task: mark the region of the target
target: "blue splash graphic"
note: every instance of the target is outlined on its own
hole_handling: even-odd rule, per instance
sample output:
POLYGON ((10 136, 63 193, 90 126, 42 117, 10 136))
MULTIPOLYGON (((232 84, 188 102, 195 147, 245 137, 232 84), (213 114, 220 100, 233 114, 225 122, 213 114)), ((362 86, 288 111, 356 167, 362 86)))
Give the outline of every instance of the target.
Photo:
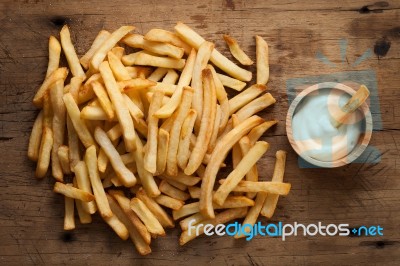
POLYGON ((372 56, 372 51, 373 50, 369 49, 362 54, 364 55, 362 55, 358 58, 356 60, 353 64, 352 67, 356 67, 357 66, 364 61, 372 56))
POLYGON ((347 39, 342 39, 339 41, 340 45, 340 49, 341 59, 342 63, 345 63, 346 61, 346 54, 348 42, 347 39))
POLYGON ((336 64, 332 62, 323 54, 322 53, 321 51, 317 51, 316 56, 317 59, 323 63, 327 65, 332 67, 336 67, 336 64))

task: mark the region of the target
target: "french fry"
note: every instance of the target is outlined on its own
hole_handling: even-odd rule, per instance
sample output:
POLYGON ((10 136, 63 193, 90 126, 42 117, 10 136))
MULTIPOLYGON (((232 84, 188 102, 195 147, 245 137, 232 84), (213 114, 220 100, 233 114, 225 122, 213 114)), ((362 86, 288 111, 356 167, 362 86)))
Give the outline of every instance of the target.
POLYGON ((193 224, 191 225, 193 226, 198 224, 202 221, 205 220, 204 216, 202 216, 202 214, 198 212, 181 220, 179 223, 182 231, 187 231, 189 227, 189 223, 193 224))
POLYGON ((261 37, 256 35, 255 37, 256 41, 256 55, 257 77, 257 84, 265 84, 268 82, 269 78, 269 51, 267 42, 261 37))
POLYGON ((172 210, 173 218, 175 221, 179 219, 190 215, 199 212, 199 202, 192 202, 194 203, 190 203, 183 206, 178 210, 172 210))
POLYGON ((190 196, 189 194, 178 189, 172 186, 167 182, 163 180, 162 180, 159 187, 159 190, 163 193, 175 199, 179 200, 184 201, 190 198, 190 196))
POLYGON ((101 64, 109 51, 127 34, 131 31, 135 29, 135 27, 131 26, 122 26, 111 34, 102 44, 96 51, 92 58, 90 63, 90 67, 94 70, 98 70, 101 64))
MULTIPOLYGON (((233 191, 242 192, 266 192, 274 194, 282 195, 286 195, 289 193, 291 186, 289 183, 276 182, 264 181, 260 182, 244 181, 240 181, 237 186, 233 189, 233 191)), ((222 184, 226 181, 224 179, 220 179, 218 183, 222 184)))
POLYGON ((237 91, 241 91, 246 85, 246 83, 236 79, 230 77, 222 74, 217 74, 218 77, 223 85, 227 87, 231 88, 237 91))
POLYGON ((104 189, 101 182, 97 167, 97 161, 96 150, 95 146, 91 146, 86 149, 86 153, 84 157, 85 161, 88 171, 90 181, 97 207, 101 216, 104 218, 109 218, 113 216, 113 214, 108 203, 104 189))
POLYGON ((178 175, 175 176, 163 175, 167 180, 171 180, 179 182, 187 186, 193 186, 197 184, 202 179, 199 177, 195 176, 187 175, 181 172, 178 172, 178 175))
POLYGON ((163 77, 162 83, 173 84, 175 84, 179 77, 178 73, 173 69, 169 69, 167 73, 164 78, 163 77))
MULTIPOLYGON (((129 74, 132 79, 137 78, 139 78, 148 79, 150 75, 153 71, 153 68, 149 67, 139 66, 126 66, 125 68, 127 69, 129 74)), ((122 57, 120 59, 122 62, 122 57)), ((123 57, 125 55, 124 53, 123 57)))
POLYGON ((268 88, 264 85, 258 84, 254 84, 239 94, 229 100, 230 115, 231 115, 257 97, 267 89, 268 88))
POLYGON ((241 48, 236 40, 232 37, 228 35, 223 35, 223 37, 229 48, 231 53, 235 59, 239 61, 242 65, 251 65, 254 63, 248 56, 241 48))
POLYGON ((114 231, 122 240, 127 240, 129 236, 129 234, 128 230, 124 224, 114 215, 110 216, 112 217, 102 217, 103 219, 114 231))
MULTIPOLYGON (((187 190, 187 186, 177 181, 169 179, 166 179, 167 182, 174 187, 178 189, 183 191, 187 190)), ((161 177, 159 176, 161 179, 162 177, 161 175, 161 177)))
MULTIPOLYGON (((238 143, 236 143, 232 148, 232 165, 233 169, 235 169, 242 159, 242 153, 240 147, 238 143)), ((232 116, 232 123, 233 127, 237 127, 240 123, 235 113, 232 116)))
POLYGON ((47 77, 46 77, 44 81, 38 90, 33 99, 33 103, 35 106, 40 108, 43 107, 43 98, 44 96, 48 91, 51 85, 56 81, 60 79, 65 80, 68 74, 68 70, 66 67, 62 67, 55 70, 47 77))
POLYGON ((89 202, 94 200, 95 198, 92 194, 84 191, 80 189, 76 188, 73 187, 60 182, 56 182, 53 191, 55 192, 63 195, 67 197, 80 200, 84 202, 89 202))
POLYGON ((125 144, 127 151, 133 151, 135 148, 136 141, 136 136, 132 119, 130 116, 128 108, 127 108, 121 93, 112 73, 108 63, 106 62, 101 63, 99 68, 107 90, 109 96, 114 106, 119 123, 120 122, 123 134, 125 144))
POLYGON ((144 37, 145 40, 156 42, 169 43, 173 45, 184 49, 185 53, 188 54, 190 53, 192 48, 187 44, 180 39, 176 34, 165 30, 159 29, 151 29, 144 37))
POLYGON ((168 56, 174 58, 178 59, 182 58, 182 57, 184 53, 184 49, 170 44, 169 43, 165 43, 155 42, 144 39, 144 36, 143 36, 139 34, 128 34, 127 36, 123 38, 122 42, 131 47, 136 48, 144 49, 144 50, 155 54, 168 56))
POLYGON ((195 172, 201 163, 203 158, 207 151, 208 146, 210 141, 213 128, 214 124, 216 109, 216 94, 215 87, 211 71, 209 69, 205 69, 202 73, 203 84, 204 86, 204 94, 203 109, 200 127, 195 147, 193 149, 187 165, 184 172, 189 175, 195 172))
POLYGON ((61 46, 59 42, 56 37, 52 36, 50 36, 49 41, 49 57, 47 70, 46 74, 46 78, 50 76, 55 70, 59 68, 59 64, 61 52, 61 46))
POLYGON ((109 51, 107 54, 109 65, 117 81, 129 80, 131 79, 129 73, 124 66, 121 61, 113 52, 109 51))
POLYGON ((96 37, 92 44, 90 48, 79 60, 82 66, 86 69, 88 69, 90 64, 90 61, 94 54, 107 39, 109 38, 110 34, 109 32, 105 30, 101 30, 96 37))
MULTIPOLYGON (((110 50, 119 60, 121 60, 123 55, 125 54, 125 48, 118 46, 116 46, 110 50)), ((127 69, 128 73, 130 72, 127 69)))
POLYGON ((102 84, 100 82, 96 81, 91 83, 92 85, 93 90, 96 95, 99 102, 102 108, 106 114, 108 119, 111 120, 113 120, 115 115, 113 107, 109 98, 106 90, 102 84))
POLYGON ((188 114, 192 101, 193 89, 189 87, 185 87, 183 93, 181 103, 179 107, 176 112, 176 116, 173 122, 172 127, 170 131, 170 136, 168 148, 167 161, 167 173, 170 175, 177 175, 178 171, 177 161, 177 157, 179 145, 179 140, 183 122, 188 114))
POLYGON ((231 131, 222 138, 217 144, 211 156, 210 163, 208 164, 202 180, 201 190, 200 205, 200 210, 203 215, 208 218, 211 217, 215 217, 212 205, 212 191, 215 181, 216 175, 218 171, 221 164, 225 158, 228 152, 237 141, 246 134, 254 127, 258 125, 264 120, 257 116, 252 116, 241 123, 231 131))
MULTIPOLYGON (((91 185, 88 172, 87 167, 84 161, 80 161, 75 165, 74 170, 77 186, 74 186, 88 193, 93 194, 91 185)), ((94 214, 95 213, 97 209, 96 205, 94 201, 90 201, 92 202, 82 202, 82 206, 85 211, 90 214, 94 214)))
POLYGON ((33 161, 37 161, 39 156, 40 146, 42 137, 43 119, 43 111, 40 111, 36 118, 32 128, 31 134, 29 139, 28 152, 28 158, 33 161))
POLYGON ((137 193, 136 192, 136 197, 142 201, 154 215, 158 220, 163 227, 168 228, 173 228, 174 226, 174 222, 172 219, 158 203, 152 198, 147 195, 143 189, 139 189, 137 193))
POLYGON ((228 176, 224 184, 220 186, 216 192, 213 197, 214 202, 220 205, 222 205, 228 195, 237 185, 253 166, 269 148, 269 143, 260 141, 255 144, 246 154, 244 154, 242 159, 236 167, 228 176))
POLYGON ((161 91, 165 93, 164 94, 169 96, 173 94, 177 88, 177 85, 164 83, 160 82, 157 82, 156 85, 150 87, 147 89, 151 92, 161 91))
POLYGON ((120 124, 117 124, 111 128, 107 131, 107 135, 112 142, 113 142, 119 139, 122 135, 122 130, 120 124))
POLYGON ((146 255, 150 253, 151 253, 151 249, 149 245, 143 238, 140 233, 139 229, 136 228, 131 222, 118 204, 111 196, 107 194, 107 198, 111 209, 112 211, 115 215, 126 227, 129 233, 129 235, 138 252, 142 255, 146 255))
POLYGON ((97 81, 103 84, 104 83, 100 73, 96 73, 87 79, 83 86, 80 86, 78 94, 78 96, 73 95, 75 100, 78 104, 81 104, 87 102, 91 100, 95 97, 95 94, 93 90, 92 85, 91 83, 97 81))
POLYGON ((68 138, 69 156, 70 166, 72 173, 76 164, 80 161, 79 140, 78 136, 76 132, 72 122, 69 116, 69 114, 67 114, 66 118, 67 126, 68 138))
POLYGON ((208 147, 207 152, 210 153, 212 152, 216 144, 216 142, 218 134, 221 117, 221 109, 219 105, 217 105, 216 108, 216 112, 214 122, 214 124, 208 147))
POLYGON ((158 125, 159 119, 153 115, 161 106, 163 97, 164 97, 164 92, 156 91, 153 96, 152 100, 149 107, 148 116, 148 123, 147 146, 144 152, 144 168, 148 171, 153 174, 156 172, 157 164, 157 153, 158 131, 158 125))
POLYGON ((125 92, 128 92, 138 90, 146 89, 153 86, 157 85, 157 82, 151 81, 150 79, 140 78, 133 78, 131 79, 120 81, 118 83, 119 88, 125 92))
POLYGON ((95 144, 94 140, 85 123, 81 118, 79 109, 71 93, 68 93, 63 96, 63 98, 66 109, 74 127, 75 131, 79 137, 79 138, 82 142, 83 145, 87 148, 95 144))
POLYGON ((184 201, 178 200, 174 198, 162 194, 158 196, 153 199, 159 204, 166 207, 174 210, 178 210, 184 205, 184 201))
POLYGON ((177 161, 178 165, 181 169, 185 169, 187 165, 187 163, 190 157, 190 137, 191 137, 196 119, 197 113, 194 109, 190 109, 184 121, 183 122, 181 130, 177 156, 177 161))
POLYGON ((194 186, 189 186, 188 189, 189 193, 191 198, 194 199, 200 198, 201 190, 201 188, 194 186))
POLYGON ((38 160, 35 175, 38 178, 43 178, 45 175, 48 169, 50 162, 51 152, 53 144, 53 133, 50 127, 43 127, 43 131, 42 138, 40 146, 38 160))
POLYGON ((167 157, 169 141, 169 135, 168 131, 164 130, 165 129, 160 128, 158 134, 157 158, 156 175, 163 173, 165 170, 167 161, 167 157))
POLYGON ((134 211, 143 222, 150 233, 156 236, 164 236, 165 232, 162 226, 155 216, 139 198, 132 198, 130 204, 131 209, 134 211))
POLYGON ((119 179, 120 179, 125 186, 130 187, 136 184, 136 178, 131 171, 127 169, 120 156, 105 132, 101 128, 97 127, 95 130, 95 138, 97 142, 101 147, 104 151, 109 159, 112 166, 119 179))
POLYGON ((162 57, 152 55, 144 53, 136 53, 132 54, 126 55, 122 57, 122 62, 127 66, 134 65, 132 64, 146 66, 161 67, 166 68, 181 69, 184 67, 185 63, 185 59, 178 59, 162 57))
MULTIPOLYGON (((65 205, 64 224, 64 230, 71 230, 75 229, 74 210, 74 199, 66 196, 64 196, 65 205)), ((72 186, 72 184, 67 184, 68 186, 72 186)))
MULTIPOLYGON (((247 212, 247 207, 242 207, 244 208, 237 208, 229 209, 218 214, 212 219, 203 220, 202 223, 206 225, 206 224, 210 224, 214 225, 221 224, 228 222, 235 219, 241 218, 245 216, 247 212)), ((179 239, 180 245, 183 245, 192 240, 198 236, 203 234, 204 232, 204 227, 200 227, 197 233, 196 231, 196 227, 193 227, 191 231, 183 231, 179 239)))
POLYGON ((57 155, 58 159, 60 163, 60 165, 64 174, 71 174, 71 171, 69 157, 69 150, 68 146, 62 145, 58 148, 57 155))
POLYGON ((118 203, 124 213, 128 219, 135 227, 138 231, 140 235, 147 244, 150 244, 151 240, 151 236, 149 232, 146 227, 139 218, 137 214, 131 209, 130 204, 130 200, 126 197, 125 196, 123 192, 121 191, 110 190, 109 192, 118 203))
POLYGON ((65 55, 68 62, 69 67, 73 76, 81 77, 85 78, 86 77, 85 72, 84 72, 80 63, 74 47, 71 40, 70 35, 69 29, 67 25, 64 25, 60 32, 61 45, 65 55))
MULTIPOLYGON (((276 152, 276 158, 274 170, 272 180, 272 182, 283 182, 283 178, 285 169, 286 159, 286 153, 287 152, 280 150, 276 152)), ((261 210, 261 214, 267 218, 271 218, 273 215, 278 201, 279 195, 270 193, 269 192, 264 203, 261 210)))
POLYGON ((59 147, 63 144, 64 140, 65 126, 65 106, 62 99, 63 93, 64 84, 63 80, 58 80, 50 87, 50 98, 52 106, 53 114, 52 124, 53 138, 53 145, 51 157, 52 169, 52 173, 54 178, 58 181, 63 181, 63 173, 57 152, 59 147))
POLYGON ((184 69, 183 69, 177 85, 175 90, 172 95, 168 103, 162 106, 155 114, 158 118, 166 118, 171 116, 173 112, 177 109, 178 106, 181 101, 182 96, 184 87, 189 86, 193 71, 195 61, 196 57, 196 51, 193 49, 190 53, 186 61, 184 69))
POLYGON ((167 73, 169 69, 167 68, 163 68, 159 67, 155 69, 148 78, 148 80, 155 82, 162 80, 162 79, 167 73))
POLYGON ((270 120, 272 121, 267 121, 255 127, 249 132, 248 137, 251 145, 253 145, 270 127, 278 123, 278 121, 276 120, 270 120))
MULTIPOLYGON (((147 92, 146 95, 147 100, 150 102, 151 102, 151 100, 154 94, 153 92, 147 92)), ((163 96, 162 101, 162 106, 166 104, 170 99, 171 98, 167 96, 163 96)))
MULTIPOLYGON (((248 137, 246 136, 244 136, 239 142, 239 144, 242 156, 246 155, 249 151, 251 149, 252 145, 250 145, 250 141, 248 137)), ((258 180, 258 171, 257 166, 255 163, 247 173, 246 176, 246 180, 248 181, 252 181, 257 182, 258 180)), ((247 193, 247 195, 246 196, 251 199, 252 199, 257 195, 254 193, 247 193)))
MULTIPOLYGON (((251 72, 241 68, 228 59, 215 49, 214 49, 209 60, 213 63, 219 68, 231 76, 237 79, 244 81, 250 81, 252 77, 251 72)), ((200 46, 205 40, 202 37, 185 24, 178 22, 174 28, 180 38, 187 43, 198 50, 200 46)))
MULTIPOLYGON (((87 224, 92 222, 92 218, 89 212, 88 212, 84 209, 83 204, 86 203, 79 200, 75 199, 75 203, 77 211, 79 218, 81 224, 87 224)), ((73 178, 73 186, 77 188, 78 186, 76 178, 73 178)), ((92 200, 91 202, 93 202, 92 200)))
POLYGON ((257 98, 249 103, 243 107, 238 111, 236 113, 240 121, 242 121, 247 118, 266 108, 271 105, 275 103, 276 101, 270 93, 267 93, 257 98))
POLYGON ((131 100, 128 95, 124 94, 123 93, 123 98, 131 116, 132 116, 134 122, 134 126, 135 126, 135 122, 138 122, 142 117, 143 119, 144 115, 140 108, 131 100))
MULTIPOLYGON (((88 128, 88 129, 92 129, 91 124, 87 121, 117 121, 116 117, 112 120, 108 120, 108 116, 104 110, 101 106, 97 106, 94 104, 90 105, 88 104, 82 109, 80 115, 82 120, 83 119, 84 119, 88 128)), ((88 130, 92 133, 93 130, 88 130)))

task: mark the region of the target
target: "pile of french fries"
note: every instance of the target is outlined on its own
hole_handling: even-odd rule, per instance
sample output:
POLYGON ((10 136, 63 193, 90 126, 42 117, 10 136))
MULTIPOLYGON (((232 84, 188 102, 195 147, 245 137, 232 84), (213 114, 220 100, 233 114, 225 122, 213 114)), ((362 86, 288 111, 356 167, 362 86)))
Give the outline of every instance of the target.
MULTIPOLYGON (((49 167, 55 180, 54 191, 65 196, 64 230, 75 229, 74 212, 76 208, 80 222, 84 224, 92 221, 91 215, 97 212, 122 240, 130 238, 140 254, 145 255, 151 252, 150 243, 152 238, 165 235, 165 229, 173 227, 178 220, 183 231, 180 240, 181 246, 197 236, 189 230, 188 224, 218 224, 245 217, 244 223, 254 224, 260 214, 268 218, 273 215, 279 195, 288 195, 291 185, 283 182, 286 155, 284 151, 277 151, 274 173, 271 181, 259 181, 256 163, 269 148, 269 144, 258 139, 278 121, 265 121, 255 114, 276 102, 273 96, 265 92, 269 77, 268 44, 260 37, 256 35, 256 84, 244 89, 252 77, 252 73, 234 63, 216 50, 213 43, 207 41, 185 24, 178 22, 174 32, 153 28, 145 36, 133 32, 134 26, 123 26, 111 33, 104 30, 100 31, 87 53, 79 58, 71 40, 69 28, 65 25, 60 32, 60 42, 52 35, 49 40, 49 59, 46 77, 33 99, 34 105, 41 109, 34 123, 28 149, 28 157, 37 163, 36 178, 45 177, 49 167), (233 171, 223 180, 217 180, 218 171, 225 166, 225 158, 232 149, 233 171), (69 66, 60 67, 60 58, 62 50, 69 66), (229 99, 225 87, 238 91, 237 95, 229 99)), ((232 37, 225 35, 224 38, 233 56, 243 65, 254 64, 232 37)))

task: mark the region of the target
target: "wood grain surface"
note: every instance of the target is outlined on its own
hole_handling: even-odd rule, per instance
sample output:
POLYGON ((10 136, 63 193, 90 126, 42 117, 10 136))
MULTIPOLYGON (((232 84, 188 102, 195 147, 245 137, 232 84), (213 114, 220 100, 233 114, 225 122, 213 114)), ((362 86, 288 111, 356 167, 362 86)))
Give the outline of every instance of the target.
POLYGON ((394 265, 400 261, 400 149, 400 1, 339 1, 293 1, 285 0, 263 1, 208 1, 109 1, 103 0, 95 1, 3 0, 0 4, 0 265, 64 264, 123 265, 199 265, 203 264, 222 265, 319 265, 334 264, 347 265, 370 264, 394 265), (77 224, 77 229, 69 234, 63 231, 63 198, 51 191, 54 180, 49 178, 39 181, 34 178, 35 164, 29 161, 26 154, 29 135, 37 112, 31 101, 46 72, 48 52, 47 47, 49 34, 57 35, 64 22, 69 25, 77 53, 83 55, 100 29, 113 30, 124 24, 135 25, 138 32, 143 34, 155 27, 172 30, 177 21, 185 22, 211 41, 226 55, 231 57, 221 35, 227 33, 236 38, 251 58, 255 59, 255 34, 262 35, 270 45, 270 74, 269 89, 277 100, 276 104, 261 114, 265 118, 277 118, 281 123, 262 138, 271 143, 271 149, 260 162, 259 171, 265 181, 272 175, 275 150, 282 149, 289 151, 285 179, 293 185, 289 196, 279 199, 278 208, 271 222, 294 223, 349 223, 351 227, 380 224, 384 229, 384 237, 306 237, 302 236, 290 237, 284 242, 280 238, 258 237, 248 242, 227 237, 201 237, 182 247, 178 245, 179 229, 168 230, 166 237, 157 239, 152 243, 152 254, 145 257, 138 255, 131 242, 120 240, 97 215, 89 226, 77 224), (376 72, 383 129, 373 133, 371 144, 380 150, 382 157, 378 164, 353 164, 336 169, 307 169, 298 167, 297 156, 288 143, 285 131, 285 118, 288 107, 286 80, 293 78, 364 69, 371 69, 376 72), (348 39, 346 62, 341 64, 339 44, 340 39, 348 39), (316 52, 321 51, 338 67, 332 68, 315 59, 316 52), (355 68, 351 64, 369 48, 373 55, 355 68))

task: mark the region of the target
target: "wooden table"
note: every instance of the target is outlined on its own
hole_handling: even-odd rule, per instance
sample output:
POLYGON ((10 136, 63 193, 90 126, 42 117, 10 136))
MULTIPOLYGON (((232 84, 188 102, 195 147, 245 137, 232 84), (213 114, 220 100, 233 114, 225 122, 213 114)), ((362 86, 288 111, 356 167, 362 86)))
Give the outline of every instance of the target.
POLYGON ((400 259, 400 177, 400 74, 400 1, 375 2, 362 0, 348 1, 231 1, 71 1, 39 1, 35 0, 15 1, 5 0, 0 3, 0 128, 0 265, 60 264, 78 264, 193 265, 210 263, 214 265, 337 264, 393 264, 400 259), (271 70, 269 89, 279 102, 262 114, 264 118, 279 118, 280 124, 263 137, 271 144, 271 149, 263 159, 260 172, 265 179, 271 176, 275 151, 281 149, 289 151, 285 179, 293 185, 290 195, 280 200, 272 222, 294 223, 348 223, 351 227, 378 225, 384 227, 384 237, 339 237, 305 236, 289 237, 284 243, 280 238, 258 237, 248 242, 227 237, 201 237, 182 247, 178 245, 179 229, 169 230, 166 237, 155 240, 152 244, 153 253, 146 257, 139 256, 130 241, 122 242, 99 217, 95 216, 93 225, 78 225, 75 231, 66 234, 62 228, 64 207, 62 198, 51 191, 54 180, 49 178, 39 181, 34 178, 35 165, 27 159, 26 153, 29 134, 37 111, 31 103, 34 94, 44 77, 47 65, 47 41, 50 34, 57 35, 64 22, 70 26, 77 53, 81 55, 85 52, 100 29, 113 30, 124 24, 136 25, 138 33, 146 33, 149 29, 157 27, 171 30, 177 21, 185 22, 214 43, 226 56, 231 57, 221 36, 226 32, 236 37, 251 58, 255 58, 254 34, 262 35, 269 42, 271 70), (376 72, 382 129, 374 132, 371 144, 383 154, 379 163, 353 164, 336 169, 321 169, 299 168, 297 156, 288 144, 284 121, 288 106, 286 83, 288 79, 366 69, 376 72), (352 66, 356 59, 369 49, 372 55, 358 66, 352 66), (339 41, 343 39, 347 40, 347 53, 342 64, 339 41), (325 55, 337 68, 315 59, 318 51, 325 55))

